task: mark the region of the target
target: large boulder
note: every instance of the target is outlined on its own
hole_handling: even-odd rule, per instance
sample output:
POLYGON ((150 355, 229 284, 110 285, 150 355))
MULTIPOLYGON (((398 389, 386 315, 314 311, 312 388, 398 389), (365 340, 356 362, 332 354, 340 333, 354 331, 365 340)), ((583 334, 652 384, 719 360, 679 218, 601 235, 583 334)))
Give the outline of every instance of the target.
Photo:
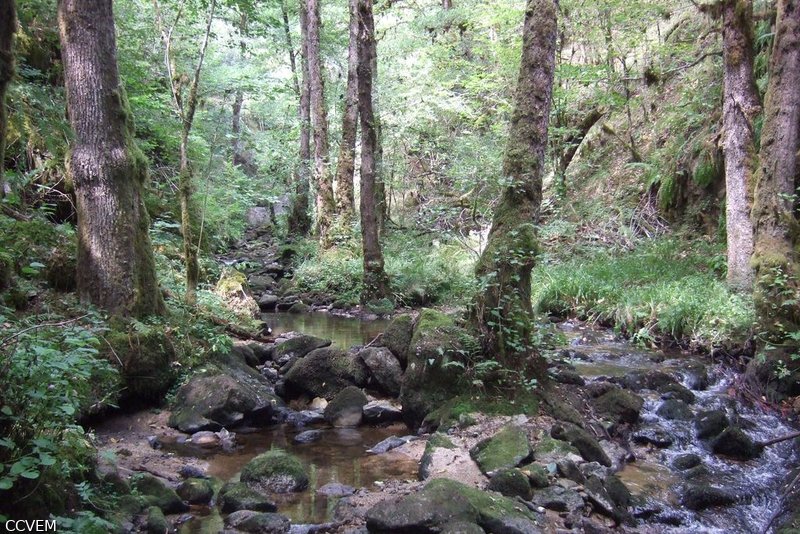
POLYGON ((603 466, 610 467, 612 463, 599 443, 594 437, 585 430, 575 425, 568 423, 554 425, 551 430, 551 436, 556 439, 568 442, 579 451, 580 455, 588 462, 597 462, 603 466))
POLYGON ((384 347, 372 348, 373 347, 364 349, 358 353, 358 358, 363 361, 368 370, 371 379, 370 383, 377 387, 381 391, 393 397, 399 396, 400 391, 403 371, 399 361, 389 349, 384 347))
POLYGON ((712 451, 716 454, 727 456, 739 460, 746 461, 757 457, 761 454, 763 447, 755 442, 743 431, 737 427, 728 427, 718 436, 714 440, 712 444, 712 451))
POLYGON ((232 354, 221 358, 201 372, 195 375, 179 389, 171 406, 172 412, 169 421, 169 425, 183 432, 194 433, 203 430, 216 430, 245 423, 256 425, 265 425, 272 422, 272 416, 276 408, 282 406, 283 402, 275 395, 269 381, 250 367, 240 358, 232 354))
POLYGON ((132 480, 131 487, 144 497, 145 502, 149 506, 154 506, 160 509, 163 513, 168 514, 182 513, 188 511, 189 507, 178 495, 174 490, 168 487, 159 479, 147 473, 135 475, 132 480))
POLYGON ((324 416, 326 421, 333 426, 342 428, 347 427, 357 427, 361 423, 363 415, 363 408, 368 402, 366 395, 358 388, 353 386, 348 386, 336 395, 332 401, 328 403, 324 410, 324 416))
POLYGON ((731 424, 724 410, 709 410, 698 413, 694 422, 698 439, 707 439, 718 435, 731 424))
POLYGON ((276 504, 268 499, 265 495, 252 489, 245 484, 240 482, 228 483, 221 488, 217 498, 217 503, 223 513, 232 513, 241 510, 247 510, 263 512, 273 512, 277 510, 276 504))
POLYGON ((417 428, 423 421, 426 415, 459 393, 462 385, 460 367, 451 363, 462 363, 463 357, 477 349, 477 341, 466 330, 456 327, 448 316, 434 310, 424 309, 420 314, 410 344, 407 366, 403 378, 400 396, 405 422, 412 428, 417 428))
POLYGON ((407 362, 409 346, 413 335, 413 318, 409 315, 399 315, 393 319, 382 335, 380 341, 383 346, 389 349, 404 368, 407 362))
POLYGON ((592 401, 593 406, 598 413, 617 424, 623 423, 632 424, 638 421, 640 412, 645 401, 639 396, 625 390, 615 388, 601 395, 592 401))
POLYGON ((274 493, 289 493, 302 491, 308 487, 309 478, 305 468, 298 458, 282 450, 273 449, 255 457, 242 469, 240 478, 241 482, 251 489, 261 492, 274 493))
POLYGON ((518 426, 511 425, 505 427, 494 435, 478 443, 470 450, 470 454, 484 474, 489 474, 499 469, 516 467, 533 456, 526 432, 518 426))
POLYGON ((278 361, 282 359, 295 357, 302 358, 314 350, 321 348, 331 346, 331 340, 308 335, 301 335, 294 337, 276 345, 273 351, 273 360, 278 361))
POLYGON ((735 503, 737 499, 735 495, 730 491, 705 484, 691 484, 685 488, 681 497, 681 504, 691 510, 698 511, 719 506, 727 506, 735 503))
POLYGON ((402 419, 402 410, 400 405, 388 400, 376 400, 367 403, 363 408, 363 418, 365 423, 371 425, 375 425, 399 421, 402 419))
POLYGON ((290 532, 290 523, 289 519, 282 515, 275 513, 265 513, 248 510, 244 510, 231 513, 225 520, 225 526, 238 532, 242 532, 256 534, 285 534, 290 532))
POLYGON ((290 398, 295 398, 304 394, 310 397, 322 397, 329 400, 345 388, 349 386, 364 386, 366 379, 366 371, 363 363, 355 355, 336 348, 328 347, 313 350, 294 364, 285 376, 285 393, 290 398))
POLYGON ((214 486, 210 480, 201 478, 189 478, 181 483, 177 488, 176 492, 180 498, 190 504, 208 504, 214 496, 214 486))
POLYGON ((668 399, 663 401, 656 411, 657 414, 667 420, 686 421, 692 420, 693 414, 688 404, 681 400, 675 399, 668 399))
POLYGON ((402 497, 391 503, 381 502, 368 511, 366 518, 369 532, 376 533, 430 533, 443 531, 446 525, 458 522, 469 524, 477 524, 487 532, 497 534, 537 533, 542 532, 535 515, 520 503, 495 493, 488 493, 452 480, 442 478, 432 480, 420 492, 402 497))
POLYGON ((517 468, 509 469, 505 468, 497 471, 491 478, 488 487, 489 490, 495 491, 507 497, 519 497, 525 500, 530 500, 532 493, 531 484, 527 475, 517 468))

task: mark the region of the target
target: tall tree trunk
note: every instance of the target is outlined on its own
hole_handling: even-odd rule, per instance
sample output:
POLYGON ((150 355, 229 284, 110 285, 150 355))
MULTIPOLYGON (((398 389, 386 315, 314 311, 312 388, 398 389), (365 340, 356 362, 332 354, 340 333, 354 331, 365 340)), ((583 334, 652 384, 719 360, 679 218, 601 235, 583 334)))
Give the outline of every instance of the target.
POLYGON ((761 109, 754 78, 753 63, 753 9, 752 0, 726 0, 722 7, 723 25, 724 87, 723 118, 723 149, 725 158, 728 285, 734 290, 752 291, 753 276, 750 264, 753 252, 753 230, 750 218, 750 208, 752 204, 753 178, 756 162, 755 134, 753 124, 761 109))
MULTIPOLYGON (((232 162, 234 166, 246 166, 247 160, 243 151, 243 142, 241 136, 241 113, 244 101, 244 91, 238 86, 235 91, 235 96, 232 111, 232 135, 233 139, 232 144, 232 162)), ((240 58, 244 61, 246 53, 246 43, 245 38, 247 31, 247 16, 243 10, 240 14, 239 28, 240 38, 240 58)))
POLYGON ((800 270, 798 266, 797 250, 800 228, 798 224, 796 187, 800 181, 800 57, 800 0, 779 0, 775 37, 770 64, 770 78, 765 100, 765 107, 753 210, 754 236, 755 300, 757 313, 762 329, 781 341, 783 336, 800 328, 800 270))
POLYGON ((308 59, 310 79, 310 100, 314 145, 314 178, 316 186, 317 227, 320 244, 323 248, 331 247, 330 230, 336 209, 333 187, 333 180, 329 166, 329 148, 327 114, 325 105, 324 90, 324 82, 320 49, 320 32, 321 28, 319 0, 307 0, 307 19, 308 59))
MULTIPOLYGON (((293 236, 306 236, 310 231, 312 222, 309 215, 310 165, 311 156, 310 81, 307 28, 308 29, 306 0, 299 0, 299 10, 301 34, 301 64, 302 78, 301 83, 298 87, 300 131, 299 152, 299 163, 295 173, 293 199, 288 221, 289 234, 293 236)), ((287 44, 292 51, 290 34, 287 34, 287 44)))
POLYGON ((503 176, 510 180, 495 211, 487 245, 477 265, 476 274, 483 288, 476 298, 473 321, 483 336, 485 354, 498 358, 507 367, 522 368, 533 364, 532 369, 539 377, 545 372, 541 357, 528 361, 528 357, 534 354, 531 337, 533 318, 531 304, 531 274, 537 249, 536 226, 539 218, 542 194, 542 182, 554 77, 558 6, 556 0, 528 0, 525 15, 521 64, 510 130, 503 165, 503 176))
POLYGON ((371 59, 376 53, 372 0, 358 0, 359 21, 358 52, 358 98, 361 132, 360 208, 363 254, 364 285, 361 300, 365 303, 378 299, 387 298, 390 294, 389 281, 384 269, 384 261, 380 241, 378 214, 375 202, 375 187, 376 165, 375 155, 377 144, 372 96, 373 76, 373 63, 371 59))
MULTIPOLYGON (((295 93, 298 98, 301 96, 301 92, 299 82, 296 61, 296 54, 292 40, 288 12, 285 0, 281 0, 281 8, 284 32, 290 64, 290 68, 292 75, 293 86, 295 93)), ((301 12, 306 11, 301 8, 301 12)))
POLYGON ((5 170, 4 165, 7 122, 5 99, 7 88, 14 74, 14 60, 12 48, 13 36, 16 30, 16 16, 14 0, 0 0, 0 198, 5 198, 7 187, 5 179, 5 170))
MULTIPOLYGON (((388 206, 385 183, 385 177, 383 141, 383 130, 377 93, 373 90, 373 112, 374 118, 373 122, 376 134, 375 165, 375 201, 379 233, 383 233, 386 221, 388 217, 388 206)), ((373 89, 377 83, 379 72, 377 58, 377 45, 372 47, 370 62, 372 71, 373 81, 373 89)))
POLYGON ((336 192, 337 214, 341 225, 346 228, 350 225, 354 216, 354 168, 358 112, 358 80, 357 76, 358 62, 358 37, 359 25, 358 0, 349 0, 350 18, 348 54, 348 72, 342 123, 342 139, 339 152, 336 175, 336 192))
POLYGON ((132 119, 124 91, 120 84, 117 63, 112 0, 59 0, 58 15, 69 119, 75 135, 67 160, 67 169, 75 187, 78 224, 78 253, 77 286, 81 299, 118 314, 136 316, 163 313, 164 305, 157 283, 152 248, 148 234, 149 220, 142 198, 144 183, 147 177, 147 161, 135 144, 132 119))

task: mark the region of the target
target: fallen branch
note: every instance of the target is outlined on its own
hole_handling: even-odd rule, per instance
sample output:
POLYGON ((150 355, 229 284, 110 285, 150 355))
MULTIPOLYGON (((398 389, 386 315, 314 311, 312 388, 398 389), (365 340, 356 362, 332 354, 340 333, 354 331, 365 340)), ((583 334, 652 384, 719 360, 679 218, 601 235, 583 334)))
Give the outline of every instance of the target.
POLYGON ((78 321, 88 316, 90 314, 86 314, 79 317, 55 323, 45 323, 39 324, 26 328, 0 340, 0 348, 4 346, 14 339, 30 331, 41 328, 52 327, 61 327, 78 321))
POLYGON ((224 327, 226 332, 237 338, 244 340, 251 340, 266 343, 270 343, 274 342, 274 338, 264 335, 263 331, 259 332, 252 332, 223 319, 213 315, 208 318, 215 324, 224 327))
POLYGON ((759 447, 765 447, 769 446, 786 441, 796 438, 800 438, 800 432, 795 432, 793 433, 776 438, 766 441, 758 443, 759 447))

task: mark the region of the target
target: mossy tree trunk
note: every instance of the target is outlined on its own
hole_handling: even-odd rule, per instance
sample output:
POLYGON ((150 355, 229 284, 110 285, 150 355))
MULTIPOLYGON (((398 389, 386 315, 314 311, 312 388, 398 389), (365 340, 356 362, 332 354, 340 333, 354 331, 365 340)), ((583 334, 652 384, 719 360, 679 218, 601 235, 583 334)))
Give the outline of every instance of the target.
POLYGON ((354 198, 354 169, 358 114, 358 80, 357 76, 358 62, 358 0, 349 0, 350 19, 349 24, 348 69, 347 82, 344 101, 344 110, 342 118, 342 137, 336 174, 336 198, 338 223, 344 230, 351 225, 355 213, 354 198))
POLYGON ((360 208, 363 255, 364 286, 361 298, 364 303, 388 297, 390 293, 389 281, 384 268, 384 261, 380 241, 378 210, 375 191, 377 136, 373 104, 373 66, 376 62, 376 46, 374 33, 373 6, 372 0, 358 0, 359 33, 358 38, 358 102, 361 131, 360 208))
POLYGON ((330 151, 329 146, 327 113, 325 105, 324 81, 320 48, 320 37, 321 25, 319 0, 307 0, 307 50, 310 80, 310 103, 314 145, 314 180, 316 187, 317 229, 320 245, 324 248, 329 248, 332 244, 330 233, 330 229, 334 219, 336 208, 333 187, 333 179, 330 169, 330 151))
MULTIPOLYGON (((247 159, 244 153, 244 146, 241 129, 241 114, 244 102, 244 92, 241 87, 237 87, 235 94, 232 110, 232 162, 234 166, 241 166, 244 168, 247 164, 247 159)), ((243 10, 240 15, 238 31, 240 35, 240 56, 243 62, 245 61, 247 48, 245 38, 247 34, 247 15, 243 10)))
POLYGON ((753 5, 751 0, 725 0, 722 6, 724 71, 723 132, 723 150, 725 158, 727 246, 727 280, 730 287, 736 291, 752 291, 753 275, 751 261, 753 250, 753 230, 750 218, 750 211, 753 200, 753 176, 756 164, 756 155, 754 121, 761 111, 754 75, 753 5))
MULTIPOLYGON (((291 208, 288 220, 288 231, 291 236, 305 236, 310 232, 312 223, 309 213, 311 142, 310 81, 307 28, 308 29, 306 0, 299 0, 299 11, 301 34, 301 78, 296 87, 299 99, 300 138, 299 145, 299 161, 294 178, 294 190, 291 208)), ((290 51, 290 62, 294 54, 287 22, 287 44, 290 51)))
POLYGON ((798 202, 796 189, 800 180, 800 66, 800 0, 779 0, 775 37, 770 63, 770 78, 765 100, 764 119, 756 180, 755 199, 752 212, 755 242, 753 265, 755 269, 755 304, 761 327, 774 342, 783 342, 787 333, 796 332, 800 326, 800 274, 797 261, 800 226, 797 219, 798 202))
MULTIPOLYGON (((553 0, 528 0, 525 13, 521 64, 510 129, 503 165, 503 175, 507 183, 495 212, 486 248, 482 254, 475 271, 483 288, 475 300, 474 321, 482 336, 486 356, 497 359, 506 366, 519 368, 529 363, 527 358, 535 354, 531 341, 533 319, 531 303, 531 274, 537 249, 536 227, 539 217, 542 193, 542 178, 554 79, 557 26, 557 2, 553 0)), ((543 373, 542 365, 536 365, 533 371, 543 373)), ((541 363, 538 356, 533 363, 541 363)))
POLYGON ((149 220, 142 198, 147 172, 147 161, 135 144, 132 117, 118 74, 112 0, 59 0, 58 16, 68 112, 74 135, 67 161, 67 170, 75 188, 78 225, 78 251, 77 288, 81 299, 120 315, 142 315, 163 313, 164 305, 156 278, 152 247, 148 236, 149 220))
POLYGON ((12 48, 14 34, 16 30, 16 13, 14 0, 0 0, 0 198, 5 198, 7 187, 5 176, 4 160, 5 156, 5 140, 7 125, 7 114, 5 100, 7 88, 14 74, 14 60, 12 48))

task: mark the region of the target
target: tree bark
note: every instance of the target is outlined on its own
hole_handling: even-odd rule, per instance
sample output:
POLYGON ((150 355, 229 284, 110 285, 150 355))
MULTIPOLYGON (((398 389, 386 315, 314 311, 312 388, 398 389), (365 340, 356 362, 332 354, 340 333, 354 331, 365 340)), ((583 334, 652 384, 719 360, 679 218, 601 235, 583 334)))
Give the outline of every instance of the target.
POLYGON ((761 137, 760 160, 756 175, 755 199, 752 212, 755 242, 753 263, 755 270, 755 304, 761 328, 774 339, 783 340, 783 336, 800 328, 800 289, 797 256, 798 237, 800 233, 797 217, 797 201, 796 188, 800 179, 800 57, 800 0, 779 0, 775 37, 770 63, 770 78, 765 100, 764 122, 761 137))
POLYGON ((537 249, 536 227, 541 205, 543 172, 554 77, 557 33, 557 0, 528 0, 525 15, 521 64, 508 141, 504 157, 503 174, 509 182, 496 209, 486 247, 477 265, 476 273, 483 288, 476 298, 474 310, 474 322, 481 335, 486 355, 497 359, 507 367, 520 369, 529 368, 540 377, 544 374, 543 360, 535 354, 531 338, 533 319, 531 303, 531 274, 537 249))
MULTIPOLYGON (((295 173, 294 190, 291 209, 288 221, 288 233, 293 236, 306 236, 310 231, 312 222, 309 214, 310 166, 311 155, 310 82, 308 47, 308 29, 306 0, 299 0, 299 10, 301 34, 301 69, 302 79, 299 88, 299 118, 300 122, 299 163, 295 173)), ((291 51, 291 39, 289 34, 287 43, 291 51)))
MULTIPOLYGON (((245 167, 248 163, 243 151, 243 142, 241 136, 241 113, 244 101, 244 91, 238 86, 235 91, 235 96, 232 111, 232 162, 234 166, 241 166, 245 167)), ((240 57, 244 61, 246 52, 246 45, 245 36, 247 32, 247 16, 243 10, 240 15, 239 28, 240 38, 240 57)))
POLYGON ((157 282, 152 249, 148 234, 149 220, 142 198, 144 183, 147 177, 147 161, 135 143, 130 109, 118 75, 112 0, 59 0, 58 15, 69 119, 75 134, 67 160, 67 170, 75 188, 78 225, 78 252, 77 289, 82 301, 90 302, 115 314, 138 316, 163 313, 164 305, 157 282))
POLYGON ((723 121, 723 150, 725 158, 726 193, 727 255, 728 264, 727 281, 732 290, 752 291, 753 271, 750 263, 753 252, 753 230, 750 218, 750 210, 753 200, 753 176, 756 164, 754 121, 761 111, 753 70, 753 9, 752 0, 725 0, 722 10, 723 26, 724 86, 723 121))
POLYGON ((288 12, 285 0, 281 0, 281 8, 284 32, 291 69, 293 86, 295 94, 299 98, 301 94, 297 69, 296 54, 292 40, 288 12))
POLYGON ((324 82, 320 49, 320 33, 321 25, 319 0, 307 0, 307 49, 310 79, 310 95, 311 117, 314 145, 314 178, 316 186, 317 228, 320 245, 324 248, 331 247, 330 230, 336 210, 333 187, 333 180, 330 170, 329 160, 330 152, 329 148, 327 115, 324 96, 324 82))
POLYGON ((14 60, 12 48, 14 34, 16 30, 16 13, 14 0, 0 0, 0 198, 4 198, 7 190, 4 165, 5 155, 5 140, 7 125, 7 114, 5 100, 7 88, 14 75, 14 60))
POLYGON ((389 280, 384 268, 384 261, 380 242, 379 223, 375 195, 376 159, 377 140, 372 95, 374 62, 370 59, 376 54, 372 0, 358 0, 359 29, 358 42, 358 101, 361 131, 360 208, 363 255, 363 289, 361 300, 365 303, 379 299, 387 298, 390 294, 389 280))
POLYGON ((339 152, 336 175, 336 192, 337 214, 339 222, 343 228, 349 227, 355 213, 354 200, 354 168, 358 113, 358 80, 357 76, 358 62, 358 37, 359 25, 358 0, 349 0, 350 17, 349 28, 348 63, 348 72, 343 115, 342 120, 342 139, 339 152))

